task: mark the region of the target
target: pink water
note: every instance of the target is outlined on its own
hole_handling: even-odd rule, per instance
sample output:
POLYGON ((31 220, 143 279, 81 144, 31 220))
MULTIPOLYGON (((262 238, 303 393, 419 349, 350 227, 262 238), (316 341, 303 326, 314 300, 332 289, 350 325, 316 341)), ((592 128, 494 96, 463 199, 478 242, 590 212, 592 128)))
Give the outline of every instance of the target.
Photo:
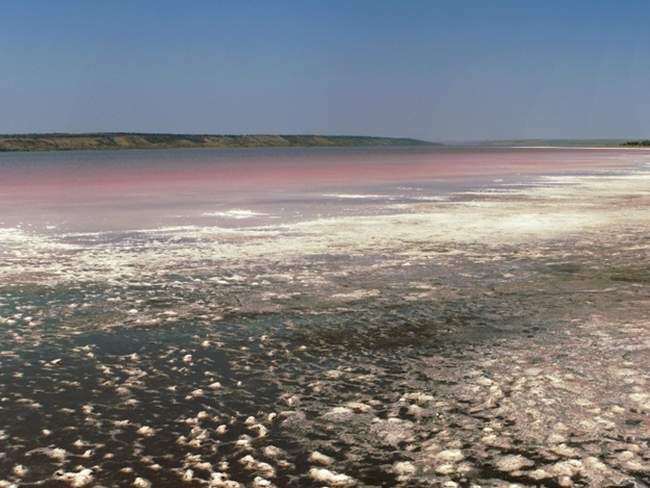
MULTIPOLYGON (((277 218, 298 218, 349 211, 354 199, 331 199, 331 193, 389 196, 394 201, 414 195, 434 196, 478 185, 489 185, 491 181, 526 181, 537 175, 581 172, 628 167, 647 157, 648 152, 626 149, 595 149, 455 148, 423 148, 285 149, 117 151, 0 154, 0 226, 21 225, 37 229, 49 227, 86 231, 194 224, 216 225, 241 224, 243 219, 204 215, 242 209, 277 218)), ((259 219, 245 219, 247 224, 260 223, 259 219)))

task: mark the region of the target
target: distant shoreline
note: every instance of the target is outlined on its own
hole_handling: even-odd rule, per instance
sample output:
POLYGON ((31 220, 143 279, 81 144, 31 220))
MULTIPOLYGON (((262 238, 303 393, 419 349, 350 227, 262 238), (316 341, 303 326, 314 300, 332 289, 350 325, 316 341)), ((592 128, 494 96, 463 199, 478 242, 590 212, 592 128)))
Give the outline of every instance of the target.
MULTIPOLYGON (((617 146, 554 146, 550 145, 546 146, 545 145, 531 146, 521 146, 517 145, 511 146, 502 146, 512 149, 546 149, 569 150, 620 150, 624 149, 633 150, 650 150, 650 147, 640 145, 622 144, 617 146)), ((500 146, 485 146, 488 147, 502 147, 500 146)))
POLYGON ((610 148, 614 149, 627 148, 650 147, 650 141, 646 140, 618 139, 513 139, 511 140, 489 140, 477 141, 470 144, 485 147, 494 147, 531 148, 560 148, 564 149, 577 148, 584 148, 595 149, 610 148))
POLYGON ((110 150, 200 148, 249 148, 272 147, 387 147, 420 146, 437 146, 441 144, 411 138, 323 135, 234 135, 190 134, 144 133, 90 133, 82 134, 48 133, 46 134, 22 134, 0 135, 0 152, 66 151, 79 150, 110 150))
POLYGON ((253 148, 366 147, 451 147, 462 146, 492 148, 536 149, 650 149, 650 140, 603 139, 593 140, 529 139, 439 143, 411 138, 337 135, 297 134, 243 134, 239 135, 221 134, 183 134, 161 133, 107 132, 95 133, 44 133, 0 134, 0 152, 39 152, 62 151, 109 150, 186 149, 194 148, 221 149, 253 148))

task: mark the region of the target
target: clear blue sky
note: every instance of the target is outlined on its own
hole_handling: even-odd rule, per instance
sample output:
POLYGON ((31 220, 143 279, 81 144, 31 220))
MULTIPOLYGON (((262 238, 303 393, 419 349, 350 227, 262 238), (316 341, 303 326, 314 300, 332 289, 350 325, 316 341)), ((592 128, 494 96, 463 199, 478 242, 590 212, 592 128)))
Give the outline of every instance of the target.
POLYGON ((380 0, 214 1, 3 0, 0 15, 0 132, 63 131, 146 131, 231 133, 315 133, 411 136, 434 140, 543 137, 650 137, 650 2, 643 0, 514 0, 384 1, 380 0))

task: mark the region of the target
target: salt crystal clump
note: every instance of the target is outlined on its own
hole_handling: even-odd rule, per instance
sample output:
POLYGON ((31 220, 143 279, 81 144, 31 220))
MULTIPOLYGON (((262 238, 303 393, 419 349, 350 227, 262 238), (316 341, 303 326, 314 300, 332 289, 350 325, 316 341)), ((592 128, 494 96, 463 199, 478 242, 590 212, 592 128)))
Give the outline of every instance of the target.
POLYGON ((407 479, 415 474, 417 470, 415 466, 411 462, 405 461, 397 462, 393 465, 393 471, 398 477, 401 480, 407 479))
POLYGON ((268 480, 265 479, 258 476, 253 481, 253 488, 273 488, 275 485, 268 480))
POLYGON ((326 466, 331 465, 335 460, 329 456, 328 456, 317 451, 313 451, 309 457, 309 461, 315 464, 318 464, 326 466))
POLYGON ((140 435, 147 437, 150 437, 154 435, 155 431, 154 429, 148 426, 141 426, 136 432, 140 435))
POLYGON ((309 474, 312 479, 319 482, 326 483, 332 487, 337 488, 342 488, 354 486, 357 483, 354 479, 344 474, 337 473, 324 468, 310 468, 309 474))
POLYGON ((408 441, 413 437, 413 422, 403 420, 394 417, 390 417, 385 420, 375 419, 371 428, 371 433, 376 436, 384 444, 393 445, 397 445, 401 442, 408 441))
POLYGON ((212 463, 211 463, 207 461, 202 461, 204 462, 196 462, 191 465, 196 469, 204 471, 211 471, 212 469, 212 463))
POLYGON ((329 370, 324 373, 324 376, 329 379, 339 379, 342 375, 343 374, 341 371, 337 370, 329 370))
POLYGON ((354 414, 351 408, 344 407, 338 406, 340 407, 335 407, 331 409, 323 415, 323 417, 333 421, 342 421, 349 420, 354 414))
POLYGON ((260 424, 255 424, 251 426, 250 425, 249 430, 257 432, 257 436, 260 437, 264 437, 268 434, 268 430, 264 425, 260 424))
POLYGON ((273 459, 284 456, 284 451, 281 449, 277 447, 272 445, 267 445, 269 446, 264 447, 263 452, 266 457, 273 458, 273 459))
POLYGON ((346 403, 346 408, 349 408, 358 413, 366 413, 372 410, 372 407, 361 402, 350 402, 346 403))
POLYGON ((574 477, 582 471, 582 464, 580 460, 574 459, 570 459, 570 460, 558 462, 550 467, 551 470, 555 475, 560 476, 574 477))
POLYGON ((426 412, 426 410, 416 404, 410 404, 407 410, 408 414, 414 417, 421 417, 425 416, 426 412))
POLYGON ((188 400, 194 398, 199 398, 203 397, 205 393, 204 390, 199 388, 200 389, 196 389, 190 392, 190 394, 186 396, 187 401, 188 400))
POLYGON ((497 460, 496 466, 499 471, 506 472, 518 471, 525 467, 529 467, 534 465, 534 463, 528 459, 520 455, 507 455, 497 460))
POLYGON ((145 479, 140 477, 136 477, 133 483, 133 487, 136 488, 151 488, 152 486, 151 482, 145 479))
POLYGON ((67 455, 67 450, 60 448, 44 448, 41 452, 49 458, 60 462, 64 461, 67 455))
POLYGON ((246 468, 257 472, 268 478, 272 478, 275 477, 275 468, 267 463, 258 461, 249 454, 240 459, 240 463, 246 467, 246 468))
POLYGON ((94 479, 91 469, 84 468, 77 472, 67 472, 57 471, 55 474, 56 477, 64 482, 73 488, 83 488, 93 483, 94 479))
POLYGON ((228 479, 226 474, 219 472, 215 473, 212 473, 211 478, 209 481, 208 486, 211 488, 240 488, 241 484, 235 481, 228 479))
POLYGON ((456 470, 456 465, 447 463, 446 464, 442 464, 435 467, 435 471, 437 474, 446 475, 450 475, 457 471, 456 470))
POLYGON ((539 468, 534 470, 526 472, 526 475, 535 480, 541 480, 551 478, 551 474, 547 471, 543 469, 539 468))
POLYGON ((436 455, 436 459, 443 462, 459 462, 463 460, 464 456, 461 450, 457 449, 450 449, 448 450, 444 450, 440 452, 436 455))

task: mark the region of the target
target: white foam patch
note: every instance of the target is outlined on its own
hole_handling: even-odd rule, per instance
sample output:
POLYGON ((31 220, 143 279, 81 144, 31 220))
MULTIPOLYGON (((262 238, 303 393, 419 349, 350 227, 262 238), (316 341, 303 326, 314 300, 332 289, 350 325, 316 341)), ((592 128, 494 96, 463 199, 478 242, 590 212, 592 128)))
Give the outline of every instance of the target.
POLYGON ((0 229, 0 251, 5 250, 12 249, 28 251, 31 250, 72 250, 77 249, 80 247, 72 244, 63 243, 36 232, 27 231, 19 227, 6 227, 0 229))
POLYGON ((207 217, 215 217, 233 219, 239 220, 240 219, 247 219, 259 216, 264 216, 268 215, 268 214, 246 209, 233 209, 225 211, 205 212, 200 215, 207 217))
POLYGON ((403 198, 417 201, 430 202, 438 202, 447 201, 449 197, 443 196, 406 196, 403 198))
POLYGON ((428 201, 433 202, 440 201, 444 201, 448 199, 446 196, 408 195, 397 195, 375 194, 355 194, 333 193, 325 194, 321 196, 328 198, 332 198, 344 200, 391 200, 389 201, 404 199, 402 200, 428 201))
POLYGON ((321 195, 327 198, 344 199, 394 199, 395 197, 390 195, 378 194, 358 194, 336 193, 329 193, 321 195))

